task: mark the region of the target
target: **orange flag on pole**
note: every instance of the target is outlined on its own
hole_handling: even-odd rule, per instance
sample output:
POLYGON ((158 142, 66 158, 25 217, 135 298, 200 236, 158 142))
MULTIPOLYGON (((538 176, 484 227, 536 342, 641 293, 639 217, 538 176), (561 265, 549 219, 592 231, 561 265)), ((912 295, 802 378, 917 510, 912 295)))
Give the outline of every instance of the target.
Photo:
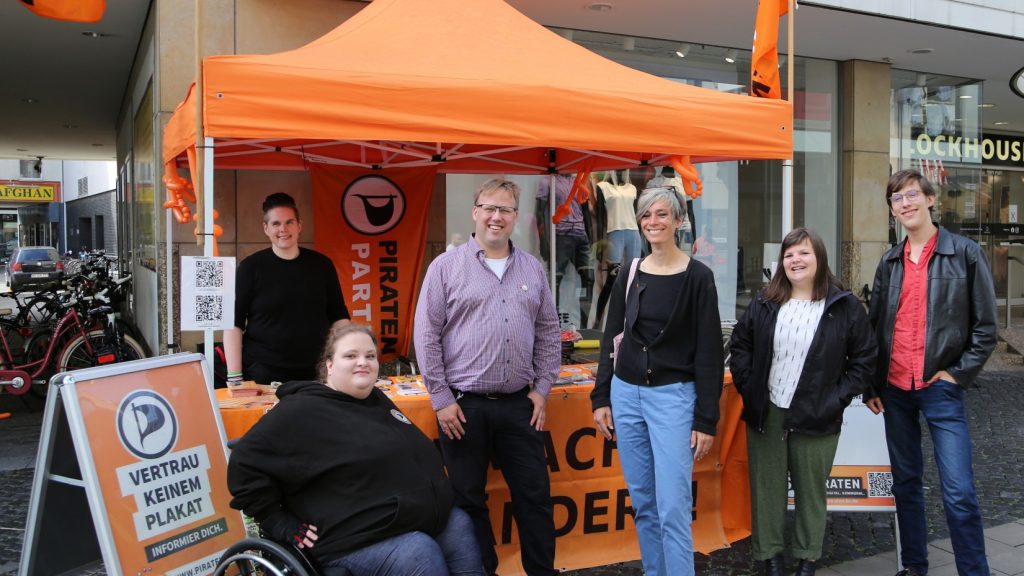
POLYGON ((26 8, 40 16, 57 20, 93 23, 101 20, 105 10, 105 0, 19 0, 26 8))
POLYGON ((778 49, 778 39, 779 19, 788 12, 788 0, 759 0, 754 32, 753 52, 751 62, 751 95, 761 97, 781 99, 782 95, 779 72, 778 49))

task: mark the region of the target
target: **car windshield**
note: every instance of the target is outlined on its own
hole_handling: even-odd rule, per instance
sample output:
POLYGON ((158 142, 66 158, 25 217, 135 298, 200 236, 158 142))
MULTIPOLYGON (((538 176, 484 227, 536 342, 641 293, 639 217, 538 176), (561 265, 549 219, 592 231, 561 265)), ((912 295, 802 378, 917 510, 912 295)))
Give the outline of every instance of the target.
POLYGON ((58 258, 56 251, 44 249, 27 249, 22 251, 18 257, 18 260, 22 262, 31 261, 57 260, 58 258))

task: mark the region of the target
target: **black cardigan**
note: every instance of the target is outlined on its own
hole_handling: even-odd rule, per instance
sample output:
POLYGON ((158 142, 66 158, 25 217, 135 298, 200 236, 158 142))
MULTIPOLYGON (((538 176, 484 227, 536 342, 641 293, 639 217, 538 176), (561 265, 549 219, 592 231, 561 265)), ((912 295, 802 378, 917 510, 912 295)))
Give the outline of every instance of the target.
POLYGON ((719 406, 724 374, 722 336, 716 289, 712 271, 700 261, 691 258, 675 303, 643 301, 645 285, 640 279, 639 267, 626 303, 626 285, 630 262, 624 262, 612 291, 602 344, 597 379, 591 397, 593 409, 610 406, 610 391, 613 368, 613 337, 625 328, 620 350, 620 358, 613 371, 621 380, 633 384, 651 386, 694 381, 697 395, 693 429, 714 436, 719 418, 719 406), (651 342, 644 342, 634 328, 641 305, 661 307, 666 315, 666 324, 660 335, 651 342))

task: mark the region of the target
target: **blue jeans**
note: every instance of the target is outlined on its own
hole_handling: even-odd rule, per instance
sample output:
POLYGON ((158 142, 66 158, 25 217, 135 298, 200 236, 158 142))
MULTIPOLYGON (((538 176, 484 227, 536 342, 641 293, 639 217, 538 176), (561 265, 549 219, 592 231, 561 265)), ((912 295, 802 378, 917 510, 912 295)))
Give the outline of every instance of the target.
POLYGON ((621 263, 628 266, 633 258, 641 257, 641 234, 638 230, 630 229, 625 230, 618 230, 612 231, 607 234, 607 238, 610 244, 610 248, 606 259, 612 263, 621 263))
POLYGON ((893 475, 893 493, 895 497, 899 524, 903 567, 913 569, 922 574, 928 574, 927 531, 923 485, 923 463, 919 414, 923 415, 932 439, 941 487, 943 503, 959 576, 990 575, 985 550, 982 520, 973 479, 972 452, 965 409, 965 389, 955 384, 940 380, 923 389, 907 391, 888 385, 882 392, 887 443, 893 475))
POLYGON ((620 460, 630 495, 645 574, 649 576, 693 576, 694 570, 692 529, 692 484, 693 454, 690 442, 696 398, 695 386, 692 382, 655 386, 635 386, 613 376, 611 391, 611 405, 620 460))
POLYGON ((474 535, 472 522, 467 514, 455 506, 451 512, 445 530, 435 538, 423 532, 408 532, 370 545, 332 561, 321 564, 323 575, 342 574, 358 576, 484 576, 479 549, 474 535))

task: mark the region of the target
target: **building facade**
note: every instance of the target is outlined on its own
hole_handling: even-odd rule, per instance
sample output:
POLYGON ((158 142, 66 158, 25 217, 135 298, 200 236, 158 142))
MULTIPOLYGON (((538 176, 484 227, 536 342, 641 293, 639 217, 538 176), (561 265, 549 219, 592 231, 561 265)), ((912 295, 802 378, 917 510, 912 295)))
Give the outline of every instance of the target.
MULTIPOLYGON (((833 268, 855 292, 870 284, 879 256, 899 235, 887 216, 883 188, 890 172, 909 167, 920 169, 939 186, 938 221, 983 243, 996 276, 999 296, 1014 301, 1024 296, 1024 282, 1006 285, 1020 233, 1018 209, 1024 202, 1023 123, 1009 115, 1015 102, 1003 97, 1013 66, 999 67, 987 55, 994 50, 1012 54, 1024 48, 1024 7, 1013 1, 934 1, 912 2, 805 2, 796 13, 796 54, 781 56, 782 70, 794 66, 794 224, 815 227, 827 241, 833 268)), ((176 224, 162 206, 160 146, 164 126, 195 76, 194 3, 157 0, 152 5, 118 123, 117 200, 122 206, 120 251, 135 279, 135 317, 153 350, 193 349, 200 335, 178 332, 175 317, 178 261, 182 255, 201 255, 191 224, 176 224)), ((569 40, 624 65, 677 81, 720 91, 747 93, 755 4, 736 0, 672 3, 656 1, 571 3, 511 0, 510 5, 569 40)), ((689 248, 715 270, 722 318, 737 318, 772 268, 782 236, 783 170, 780 160, 703 164, 704 195, 692 202, 689 248)), ((342 0, 303 0, 282 4, 240 0, 204 3, 199 44, 204 55, 278 52, 298 47, 323 35, 362 9, 365 3, 342 0)), ((216 170, 215 203, 224 232, 219 241, 220 254, 242 258, 265 246, 258 204, 268 193, 284 190, 296 197, 305 219, 301 242, 312 247, 314 222, 308 173, 216 170)), ((560 269, 559 302, 564 322, 600 329, 599 301, 610 263, 608 234, 589 229, 587 266, 560 269)), ((485 176, 450 174, 438 180, 428 239, 428 258, 470 231, 466 211, 473 189, 485 176)), ((541 257, 538 204, 551 182, 547 177, 516 177, 524 190, 514 242, 541 257)), ((648 183, 672 176, 661 167, 637 167, 626 174, 597 174, 606 187, 642 190, 648 183)))

